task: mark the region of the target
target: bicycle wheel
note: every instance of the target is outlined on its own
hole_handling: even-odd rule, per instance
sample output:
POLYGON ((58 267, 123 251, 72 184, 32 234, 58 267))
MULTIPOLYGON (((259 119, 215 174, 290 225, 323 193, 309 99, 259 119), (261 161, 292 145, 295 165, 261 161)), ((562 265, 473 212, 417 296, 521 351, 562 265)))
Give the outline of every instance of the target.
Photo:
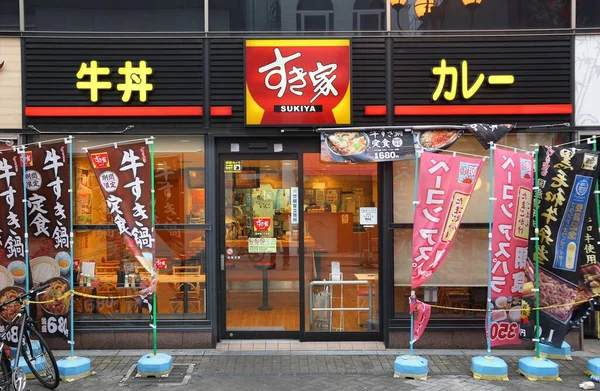
POLYGON ((45 341, 33 326, 27 325, 26 333, 24 333, 24 340, 21 349, 22 354, 29 368, 36 378, 48 389, 55 389, 60 383, 59 372, 56 360, 52 352, 45 341))

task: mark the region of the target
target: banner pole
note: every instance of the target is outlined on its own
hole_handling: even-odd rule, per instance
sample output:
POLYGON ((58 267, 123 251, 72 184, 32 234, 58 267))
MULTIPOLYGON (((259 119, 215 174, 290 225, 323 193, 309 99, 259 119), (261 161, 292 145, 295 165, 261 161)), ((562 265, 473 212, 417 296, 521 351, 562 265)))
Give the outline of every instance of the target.
MULTIPOLYGON (((70 206, 70 215, 69 219, 70 223, 70 255, 71 259, 70 276, 70 283, 71 289, 74 289, 74 269, 73 265, 74 257, 74 243, 73 220, 73 195, 74 191, 73 184, 73 155, 72 141, 73 137, 69 135, 68 142, 69 165, 70 189, 69 188, 70 206)), ((70 300, 70 350, 70 356, 74 358, 74 295, 71 295, 70 300)))
MULTIPOLYGON (((596 181, 595 189, 595 193, 596 209, 597 221, 600 222, 600 195, 598 179, 596 181)), ((593 151, 597 153, 597 141, 598 137, 593 137, 593 151)), ((598 226, 598 231, 600 235, 600 226, 598 226)))
POLYGON ((535 350, 536 358, 540 360, 540 339, 541 335, 540 324, 540 312, 539 308, 540 306, 539 283, 539 197, 541 190, 539 187, 538 172, 539 149, 536 145, 534 164, 535 177, 534 188, 538 190, 535 193, 535 215, 534 222, 535 226, 534 230, 535 234, 535 276, 536 298, 535 296, 536 304, 536 312, 535 341, 535 350))
POLYGON ((492 272, 492 241, 493 219, 493 212, 494 183, 493 179, 494 167, 494 154, 495 146, 493 142, 490 142, 490 147, 489 180, 490 186, 489 207, 489 211, 488 215, 489 221, 488 253, 488 275, 487 298, 487 312, 486 316, 487 320, 486 325, 487 352, 487 356, 491 358, 491 311, 492 307, 491 294, 492 272))
MULTIPOLYGON (((155 247, 156 249, 155 232, 155 189, 154 166, 155 153, 154 140, 150 144, 150 153, 151 175, 151 207, 152 229, 152 258, 153 264, 154 278, 158 278, 156 269, 156 265, 155 258, 156 254, 155 247)), ((157 303, 157 293, 156 290, 153 294, 153 304, 152 308, 153 316, 153 353, 155 357, 157 354, 157 309, 156 311, 157 303)))
MULTIPOLYGON (((24 215, 23 219, 24 227, 24 233, 25 263, 26 267, 25 280, 25 288, 27 291, 30 287, 30 279, 29 254, 28 231, 28 212, 27 197, 26 174, 26 156, 25 149, 23 146, 19 146, 18 152, 21 153, 22 170, 23 186, 23 193, 24 215)), ((26 304, 28 314, 30 309, 29 304, 26 304)))
MULTIPOLYGON (((419 167, 419 162, 420 152, 419 149, 415 150, 415 169, 414 180, 413 203, 413 210, 416 210, 416 204, 418 200, 418 189, 419 167)), ((410 348, 410 357, 414 357, 414 347, 413 349, 414 342, 413 338, 414 332, 414 312, 410 314, 410 334, 409 338, 410 348)), ((411 284, 411 294, 412 292, 412 282, 411 284)), ((412 279, 412 270, 411 272, 411 281, 412 279)))

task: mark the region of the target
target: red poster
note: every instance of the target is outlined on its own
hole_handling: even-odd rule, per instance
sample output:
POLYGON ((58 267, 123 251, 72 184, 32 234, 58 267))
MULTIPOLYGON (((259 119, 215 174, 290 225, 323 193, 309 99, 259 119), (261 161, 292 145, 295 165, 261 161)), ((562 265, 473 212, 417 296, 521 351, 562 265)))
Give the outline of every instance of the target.
POLYGON ((350 74, 350 39, 293 39, 291 40, 249 40, 245 41, 246 103, 246 125, 342 125, 351 123, 350 74))
POLYGON ((521 306, 529 237, 533 187, 533 157, 529 154, 499 149, 494 150, 494 201, 492 237, 492 245, 491 296, 493 308, 490 334, 492 346, 520 343, 519 334, 520 326, 521 306))
POLYGON ((93 167, 107 204, 108 208, 121 237, 135 257, 151 275, 155 276, 153 264, 154 240, 152 220, 151 185, 152 168, 150 163, 151 158, 148 144, 142 142, 106 147, 88 151, 88 157, 93 167))
POLYGON ((418 201, 415 211, 413 236, 412 267, 412 289, 417 288, 425 283, 441 266, 450 250, 468 203, 481 171, 483 159, 470 157, 439 154, 428 152, 422 152, 420 160, 418 191, 418 201))
POLYGON ((256 232, 266 232, 270 231, 271 225, 271 219, 266 217, 258 217, 260 218, 255 218, 253 219, 254 223, 254 227, 256 232))

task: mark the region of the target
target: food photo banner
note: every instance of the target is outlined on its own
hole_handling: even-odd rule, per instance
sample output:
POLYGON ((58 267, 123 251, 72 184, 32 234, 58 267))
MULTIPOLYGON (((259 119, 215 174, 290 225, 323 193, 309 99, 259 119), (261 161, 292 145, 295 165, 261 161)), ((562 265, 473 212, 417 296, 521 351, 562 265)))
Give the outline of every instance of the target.
POLYGON ((420 157, 420 162, 417 201, 414 219, 412 261, 412 288, 415 289, 424 284, 442 265, 453 243, 476 183, 480 175, 484 159, 450 154, 437 154, 429 152, 423 152, 420 157))
POLYGON ((321 133, 321 161, 326 162, 348 163, 392 161, 414 159, 416 148, 431 152, 445 150, 451 146, 466 132, 470 132, 481 144, 485 149, 489 148, 490 142, 496 142, 512 129, 514 125, 493 125, 477 123, 460 126, 435 126, 394 127, 394 129, 365 127, 359 128, 320 129, 321 133))
POLYGON ((111 145, 100 148, 87 149, 87 154, 106 200, 107 206, 120 235, 133 255, 151 276, 154 281, 155 275, 153 265, 153 246, 154 242, 151 199, 152 171, 149 145, 145 142, 111 145))
POLYGON ((491 302, 494 311, 491 315, 490 337, 491 347, 511 344, 519 344, 520 318, 521 299, 524 281, 530 230, 530 223, 533 189, 533 171, 534 159, 530 154, 497 148, 493 151, 494 165, 493 222, 491 246, 492 261, 491 276, 491 302))
MULTIPOLYGON (((30 277, 30 283, 34 286, 49 284, 49 288, 37 297, 37 301, 47 301, 62 296, 71 289, 69 280, 72 264, 70 245, 71 210, 69 189, 71 180, 69 146, 65 141, 57 143, 30 145, 24 151, 25 159, 25 178, 28 222, 28 238, 30 277)), ((37 326, 44 336, 69 338, 69 329, 70 297, 64 297, 49 303, 37 305, 37 326)))
MULTIPOLYGON (((535 312, 528 309, 535 307, 535 269, 536 255, 539 262, 539 284, 540 306, 544 307, 576 302, 581 291, 581 267, 587 263, 589 253, 586 253, 586 248, 597 253, 597 242, 586 243, 588 229, 587 224, 591 222, 591 213, 596 213, 593 202, 595 181, 600 171, 597 152, 566 147, 540 147, 538 154, 538 184, 540 191, 538 212, 539 248, 534 241, 530 241, 528 249, 528 261, 525 275, 526 279, 523 291, 524 299, 522 303, 524 316, 521 325, 521 339, 530 340, 534 337, 535 312)), ((570 305, 540 310, 540 323, 541 333, 540 342, 560 347, 567 333, 571 328, 570 324, 574 306, 570 305)))
MULTIPOLYGON (((19 296, 26 290, 26 273, 25 218, 25 207, 24 203, 22 155, 15 151, 7 150, 0 152, 0 217, 0 267, 0 304, 11 300, 19 296)), ((21 309, 19 303, 14 303, 5 307, 0 313, 0 332, 4 337, 4 341, 14 347, 18 342, 18 326, 13 326, 11 330, 6 330, 6 328, 21 309)))

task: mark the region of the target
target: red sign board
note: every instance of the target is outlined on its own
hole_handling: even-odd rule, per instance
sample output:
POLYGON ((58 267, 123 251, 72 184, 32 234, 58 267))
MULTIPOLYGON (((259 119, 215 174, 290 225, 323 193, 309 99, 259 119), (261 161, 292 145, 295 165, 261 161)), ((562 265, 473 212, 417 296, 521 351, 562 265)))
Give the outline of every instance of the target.
POLYGON ((246 125, 346 125, 351 123, 350 75, 350 41, 346 39, 293 39, 291 40, 247 40, 245 44, 246 100, 246 125))
POLYGON ((156 269, 166 269, 167 267, 167 258, 156 258, 155 261, 155 265, 156 269))
POLYGON ((108 154, 107 152, 102 152, 100 153, 92 153, 91 156, 91 160, 94 168, 100 169, 104 168, 108 168, 110 167, 110 163, 109 159, 108 154))
POLYGON ((269 218, 264 217, 260 217, 258 218, 254 218, 254 225, 255 231, 260 232, 267 232, 270 230, 271 224, 271 219, 269 218))

